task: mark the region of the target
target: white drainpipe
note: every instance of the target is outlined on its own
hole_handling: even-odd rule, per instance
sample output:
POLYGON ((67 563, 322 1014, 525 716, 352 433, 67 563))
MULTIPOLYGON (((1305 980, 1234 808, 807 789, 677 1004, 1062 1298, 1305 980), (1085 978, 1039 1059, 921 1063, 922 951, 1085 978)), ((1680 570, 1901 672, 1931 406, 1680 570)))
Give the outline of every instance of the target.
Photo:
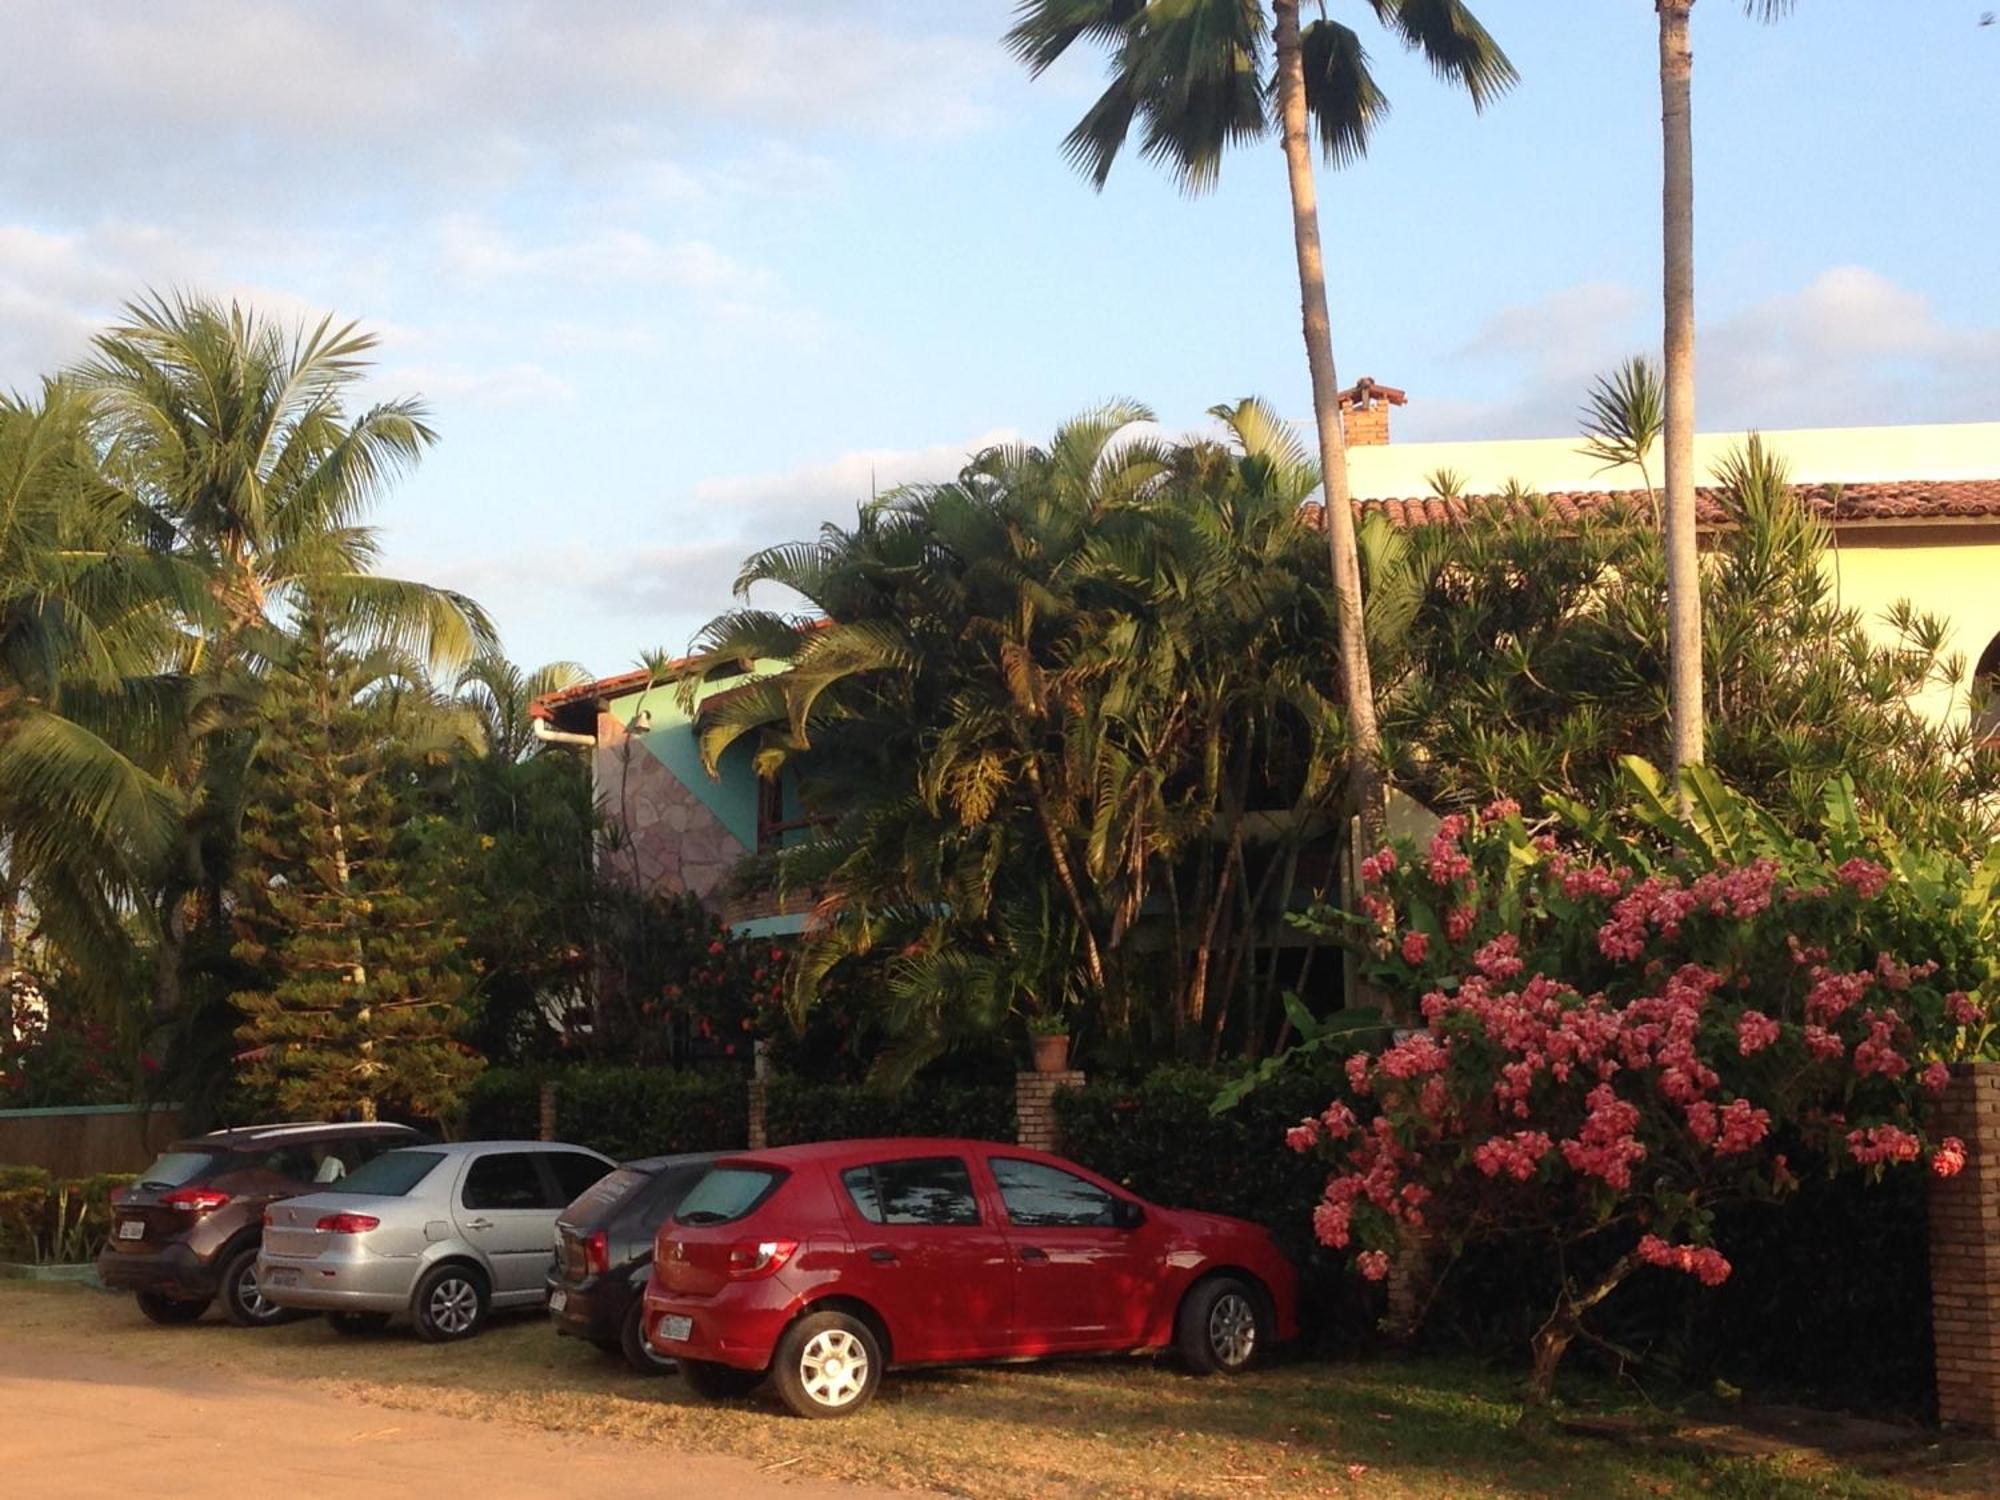
POLYGON ((532 721, 534 738, 543 743, 594 747, 598 743, 595 734, 583 734, 554 730, 546 720, 537 718, 532 721))

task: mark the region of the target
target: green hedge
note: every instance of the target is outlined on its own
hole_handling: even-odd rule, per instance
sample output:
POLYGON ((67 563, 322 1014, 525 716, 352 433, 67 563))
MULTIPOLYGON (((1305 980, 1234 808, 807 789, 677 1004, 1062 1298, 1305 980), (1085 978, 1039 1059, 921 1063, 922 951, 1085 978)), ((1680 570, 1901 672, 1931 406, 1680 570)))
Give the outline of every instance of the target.
POLYGON ((27 1166, 0 1166, 0 1261, 39 1263, 80 1263, 93 1259, 109 1235, 111 1220, 109 1198, 114 1189, 134 1180, 130 1174, 100 1174, 78 1179, 56 1180, 43 1168, 27 1166))
POLYGON ((905 1136, 944 1136, 1012 1142, 1015 1132, 1014 1094, 1011 1086, 957 1085, 919 1081, 892 1093, 860 1085, 809 1083, 779 1077, 771 1082, 766 1101, 766 1131, 771 1145, 860 1137, 905 1136))
POLYGON ((556 1084, 556 1138, 624 1159, 675 1152, 742 1148, 747 1138, 747 1092, 743 1076, 733 1069, 710 1071, 588 1065, 556 1070, 490 1068, 476 1081, 467 1105, 467 1130, 473 1139, 533 1139, 540 1130, 539 1089, 545 1078, 556 1084))

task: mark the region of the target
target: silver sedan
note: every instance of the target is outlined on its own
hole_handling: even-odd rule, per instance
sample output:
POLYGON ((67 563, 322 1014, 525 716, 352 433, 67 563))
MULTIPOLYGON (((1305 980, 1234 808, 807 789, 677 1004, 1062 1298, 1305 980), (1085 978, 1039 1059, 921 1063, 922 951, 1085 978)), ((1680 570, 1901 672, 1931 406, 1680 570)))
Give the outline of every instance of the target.
POLYGON ((583 1148, 547 1142, 480 1142, 398 1149, 382 1154, 330 1188, 275 1204, 266 1212, 256 1280, 262 1297, 281 1306, 326 1312, 334 1328, 345 1333, 372 1331, 407 1309, 420 1336, 433 1341, 464 1339, 478 1331, 490 1310, 540 1304, 559 1211, 614 1167, 609 1159, 583 1148))

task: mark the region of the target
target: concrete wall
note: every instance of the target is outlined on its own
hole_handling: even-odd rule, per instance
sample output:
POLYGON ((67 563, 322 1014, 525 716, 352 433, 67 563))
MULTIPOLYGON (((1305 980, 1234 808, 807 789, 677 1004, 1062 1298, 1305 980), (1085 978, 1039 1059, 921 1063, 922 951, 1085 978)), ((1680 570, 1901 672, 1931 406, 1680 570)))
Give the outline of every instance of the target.
POLYGON ((0 1164, 40 1166, 59 1178, 76 1178, 103 1172, 136 1172, 144 1169, 165 1146, 184 1135, 180 1107, 95 1106, 91 1107, 0 1111, 0 1164))
MULTIPOLYGON (((1949 650, 1963 655, 1968 675, 1991 643, 2000 636, 2000 524, 1963 523, 1905 527, 1842 527, 1827 561, 1843 605, 1859 610, 1872 633, 1886 642, 1896 638, 1883 616, 1897 601, 1906 600, 1918 611, 1935 615, 1950 623, 1949 650)), ((1938 686, 1920 704, 1934 719, 1958 718, 1970 709, 1965 685, 1956 691, 1938 686)))

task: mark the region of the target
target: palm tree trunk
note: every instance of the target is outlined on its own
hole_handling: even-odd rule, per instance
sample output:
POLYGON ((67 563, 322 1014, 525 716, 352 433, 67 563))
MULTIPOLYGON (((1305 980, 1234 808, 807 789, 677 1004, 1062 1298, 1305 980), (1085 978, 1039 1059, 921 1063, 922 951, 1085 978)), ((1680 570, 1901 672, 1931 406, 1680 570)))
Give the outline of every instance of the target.
POLYGON ((1306 102, 1298 0, 1273 0, 1281 137, 1288 170, 1305 342, 1312 388, 1325 497, 1325 520, 1337 614, 1337 641, 1344 705, 1351 740, 1350 797, 1372 837, 1384 826, 1384 789, 1380 764, 1380 746, 1365 632, 1362 592, 1336 369, 1332 348, 1306 102))
POLYGON ((1099 999, 1106 998, 1106 973, 1099 945, 1073 871, 1065 840, 1050 808, 1039 767, 1031 755, 1026 761, 1025 772, 1037 818, 1050 853, 1051 861, 1084 943, 1086 972, 1099 999))
POLYGON ((1663 274, 1665 397, 1664 428, 1665 551, 1667 570, 1671 759, 1676 769, 1703 761, 1701 614, 1693 446, 1695 414, 1693 228, 1690 13, 1694 0, 1657 0, 1663 139, 1663 274))

